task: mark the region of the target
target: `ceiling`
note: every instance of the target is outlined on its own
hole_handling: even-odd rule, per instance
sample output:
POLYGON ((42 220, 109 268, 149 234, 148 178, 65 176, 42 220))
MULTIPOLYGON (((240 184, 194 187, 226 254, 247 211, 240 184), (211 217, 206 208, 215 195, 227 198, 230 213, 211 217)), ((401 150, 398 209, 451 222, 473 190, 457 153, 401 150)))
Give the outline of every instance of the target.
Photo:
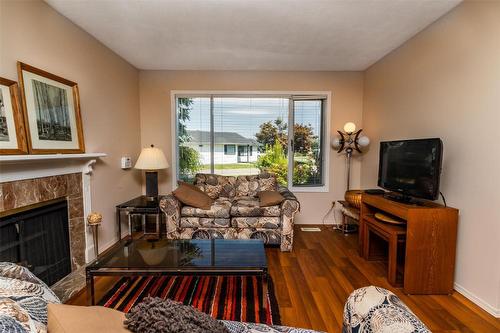
POLYGON ((456 6, 462 0, 201 0, 45 0, 51 6, 104 44, 139 69, 154 70, 166 69, 187 70, 360 70, 365 69, 456 6))

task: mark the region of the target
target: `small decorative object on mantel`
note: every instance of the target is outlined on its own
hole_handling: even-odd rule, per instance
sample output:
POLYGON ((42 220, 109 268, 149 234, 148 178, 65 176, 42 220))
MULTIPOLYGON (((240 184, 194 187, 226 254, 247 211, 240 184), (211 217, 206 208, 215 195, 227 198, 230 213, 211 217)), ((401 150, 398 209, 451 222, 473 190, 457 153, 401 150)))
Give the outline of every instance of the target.
POLYGON ((93 234, 94 250, 95 257, 97 258, 99 253, 98 246, 98 228, 102 221, 102 215, 99 213, 95 212, 91 212, 87 217, 87 223, 91 228, 93 234))
POLYGON ((31 154, 80 153, 85 153, 82 122, 81 118, 78 84, 68 80, 18 61, 18 73, 24 112, 24 117, 28 141, 28 147, 31 154))
POLYGON ((0 77, 0 155, 23 154, 27 154, 28 152, 23 116, 19 103, 18 94, 18 86, 16 82, 0 77))
POLYGON ((137 161, 135 165, 135 169, 146 170, 146 196, 148 200, 153 201, 157 199, 158 195, 158 174, 157 170, 166 169, 170 166, 169 165, 164 154, 162 150, 151 145, 151 147, 143 148, 137 161))

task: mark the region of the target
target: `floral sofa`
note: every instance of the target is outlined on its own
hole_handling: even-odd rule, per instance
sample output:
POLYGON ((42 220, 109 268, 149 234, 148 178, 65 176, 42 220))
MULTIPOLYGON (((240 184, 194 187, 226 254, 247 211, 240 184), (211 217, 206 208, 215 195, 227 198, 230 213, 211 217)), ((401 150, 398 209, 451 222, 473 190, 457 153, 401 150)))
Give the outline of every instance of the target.
POLYGON ((281 251, 291 251, 293 244, 293 232, 294 216, 299 210, 300 206, 295 196, 287 188, 278 186, 276 178, 273 174, 264 174, 238 177, 207 174, 196 174, 194 184, 216 201, 209 210, 205 210, 184 205, 171 194, 160 198, 160 207, 166 217, 166 234, 169 239, 223 238, 230 239, 262 239, 265 244, 280 245, 281 251), (286 198, 280 205, 265 207, 260 207, 257 192, 267 190, 277 190, 286 198))

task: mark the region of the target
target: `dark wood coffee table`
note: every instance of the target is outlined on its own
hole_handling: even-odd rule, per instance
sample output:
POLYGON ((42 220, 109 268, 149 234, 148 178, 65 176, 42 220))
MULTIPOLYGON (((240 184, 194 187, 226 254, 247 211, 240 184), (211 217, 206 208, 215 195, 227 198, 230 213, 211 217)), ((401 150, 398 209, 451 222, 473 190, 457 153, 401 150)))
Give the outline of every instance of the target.
POLYGON ((124 276, 128 277, 150 275, 156 276, 165 275, 256 275, 263 279, 263 307, 266 307, 267 284, 268 272, 267 261, 263 242, 259 240, 227 240, 223 239, 209 240, 140 240, 122 241, 114 247, 89 264, 86 268, 87 294, 87 305, 95 305, 94 276, 124 276))

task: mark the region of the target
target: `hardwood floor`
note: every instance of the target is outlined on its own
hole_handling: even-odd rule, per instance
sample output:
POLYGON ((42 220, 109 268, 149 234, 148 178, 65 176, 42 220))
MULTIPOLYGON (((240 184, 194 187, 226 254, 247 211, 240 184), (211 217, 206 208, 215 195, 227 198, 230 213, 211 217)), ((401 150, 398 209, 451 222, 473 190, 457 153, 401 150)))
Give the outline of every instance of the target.
MULTIPOLYGON (((410 308, 434 333, 443 332, 500 332, 500 319, 495 318, 455 291, 452 295, 406 295, 398 288, 391 288, 386 279, 386 267, 384 262, 367 262, 357 255, 357 234, 345 236, 338 232, 321 226, 322 232, 302 232, 297 225, 295 237, 294 251, 290 253, 283 253, 277 248, 267 248, 270 273, 274 283, 283 325, 309 328, 330 332, 341 332, 344 301, 354 289, 369 285, 376 285, 391 290, 401 298, 410 308)), ((114 282, 114 278, 100 278, 96 284, 96 293, 99 298, 114 282)), ((71 300, 70 304, 85 305, 85 291, 71 300)))

